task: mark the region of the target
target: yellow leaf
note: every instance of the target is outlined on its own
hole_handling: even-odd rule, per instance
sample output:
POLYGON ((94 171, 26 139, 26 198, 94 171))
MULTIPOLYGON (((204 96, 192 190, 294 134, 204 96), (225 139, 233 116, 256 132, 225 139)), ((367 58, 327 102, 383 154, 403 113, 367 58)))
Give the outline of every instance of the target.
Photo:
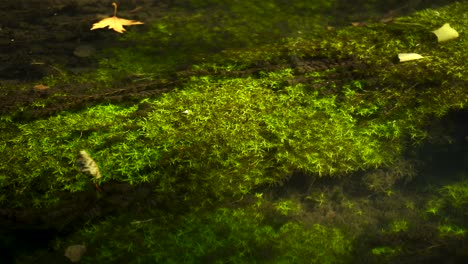
POLYGON ((81 150, 79 153, 79 157, 77 158, 76 162, 80 170, 81 171, 87 173, 91 176, 92 176, 97 180, 101 179, 101 175, 97 164, 85 150, 81 150))
POLYGON ((123 26, 128 26, 133 25, 144 24, 143 22, 132 20, 123 19, 116 16, 117 9, 117 5, 115 2, 111 4, 114 6, 114 15, 111 17, 103 19, 98 22, 93 24, 91 30, 108 27, 110 29, 112 29, 117 32, 122 33, 126 30, 123 26))
POLYGON ((459 37, 459 33, 454 29, 447 23, 446 22, 443 26, 436 30, 432 31, 437 37, 438 38, 438 42, 441 42, 457 38, 459 37))
POLYGON ((399 61, 402 62, 414 60, 425 58, 419 54, 415 53, 401 53, 399 54, 398 55, 399 61))

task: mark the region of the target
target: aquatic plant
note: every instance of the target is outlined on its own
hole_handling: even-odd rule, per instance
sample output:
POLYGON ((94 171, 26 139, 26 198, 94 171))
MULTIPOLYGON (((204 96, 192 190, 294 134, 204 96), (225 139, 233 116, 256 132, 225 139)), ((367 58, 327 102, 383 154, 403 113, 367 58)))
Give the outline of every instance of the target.
POLYGON ((192 263, 196 262, 231 263, 263 263, 267 262, 286 263, 307 261, 317 263, 346 263, 351 253, 351 243, 340 230, 316 224, 308 227, 296 222, 286 222, 278 226, 270 225, 271 220, 267 216, 274 218, 278 213, 259 210, 256 203, 246 205, 242 208, 230 208, 220 207, 211 211, 200 208, 186 214, 177 216, 166 212, 162 214, 156 211, 152 213, 146 212, 146 217, 151 217, 152 221, 131 221, 131 216, 127 215, 106 219, 100 223, 89 226, 73 235, 66 241, 62 240, 56 241, 56 247, 61 249, 74 241, 85 241, 88 250, 83 256, 82 263, 109 262, 118 262, 137 263, 152 261, 168 263, 192 263))

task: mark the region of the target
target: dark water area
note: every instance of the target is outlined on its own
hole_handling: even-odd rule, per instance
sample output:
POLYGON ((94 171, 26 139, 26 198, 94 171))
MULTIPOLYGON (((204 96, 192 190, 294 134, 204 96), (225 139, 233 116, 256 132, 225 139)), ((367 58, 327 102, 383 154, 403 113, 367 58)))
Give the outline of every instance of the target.
MULTIPOLYGON (((110 45, 116 45, 117 34, 109 34, 105 31, 101 32, 89 31, 90 25, 100 18, 112 13, 111 1, 92 1, 88 0, 62 1, 14 1, 6 0, 0 3, 2 21, 0 34, 2 51, 0 57, 2 64, 0 70, 0 78, 9 81, 37 81, 50 74, 60 74, 60 70, 52 66, 58 64, 78 73, 95 68, 97 63, 93 58, 99 50, 104 49, 110 45)), ((324 18, 319 21, 323 26, 343 27, 355 22, 360 23, 390 19, 427 8, 436 8, 455 1, 423 1, 419 0, 411 1, 380 1, 378 4, 363 0, 361 1, 338 1, 332 4, 325 1, 326 6, 332 6, 323 12, 324 18)), ((221 1, 154 1, 137 0, 121 2, 119 10, 122 14, 131 15, 136 19, 155 21, 164 16, 167 11, 179 9, 190 13, 209 10, 231 12, 229 1, 225 4, 221 1)), ((296 4, 300 7, 300 1, 277 1, 280 7, 284 8, 296 4)), ((269 38, 261 41, 275 42, 275 38, 269 38)), ((255 25, 241 25, 249 28, 255 25)), ((284 32, 282 37, 289 37, 284 32)), ((252 6, 259 4, 253 1, 252 6)), ((255 12, 253 7, 253 14, 262 14, 255 12)))
POLYGON ((468 148, 467 144, 468 126, 468 113, 464 112, 458 112, 450 113, 446 118, 433 122, 430 126, 430 131, 434 131, 435 136, 430 143, 423 145, 418 151, 420 159, 425 161, 424 169, 423 173, 427 175, 423 179, 427 181, 433 181, 439 184, 443 184, 458 180, 464 177, 465 172, 468 171, 468 162, 467 158, 468 148))
MULTIPOLYGON (((304 1, 132 0, 119 2, 116 16, 145 23, 125 26, 126 33, 106 28, 90 30, 93 24, 113 15, 113 1, 79 0, 2 0, 0 6, 0 133, 6 137, 0 141, 0 157, 4 163, 0 168, 0 263, 433 263, 465 263, 468 258, 468 111, 463 98, 468 98, 467 76, 434 70, 446 61, 400 69, 394 58, 383 62, 372 57, 386 43, 360 29, 388 28, 387 36, 409 40, 401 35, 408 25, 427 26, 422 23, 397 19, 425 10, 437 10, 458 2, 465 9, 466 1, 393 0, 381 1, 304 1), (90 149, 88 158, 83 158, 83 149, 90 149)), ((450 52, 427 33, 410 48, 399 42, 390 47, 403 52, 450 52)), ((464 30, 460 30, 460 47, 464 48, 464 30)))

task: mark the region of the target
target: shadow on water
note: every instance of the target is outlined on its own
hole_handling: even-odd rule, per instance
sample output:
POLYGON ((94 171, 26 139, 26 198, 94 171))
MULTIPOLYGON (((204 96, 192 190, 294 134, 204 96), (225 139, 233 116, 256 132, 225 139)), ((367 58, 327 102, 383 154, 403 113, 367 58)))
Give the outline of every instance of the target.
POLYGON ((420 172, 421 176, 416 178, 415 184, 419 185, 432 184, 441 185, 468 178, 468 111, 458 111, 450 113, 446 116, 433 122, 428 129, 429 131, 429 137, 426 143, 421 146, 417 151, 418 159, 422 161, 423 165, 420 172))
POLYGON ((6 264, 9 263, 18 263, 18 256, 27 256, 34 252, 42 252, 42 255, 48 255, 47 258, 40 258, 44 260, 47 259, 47 262, 36 262, 36 260, 28 260, 27 263, 67 263, 67 259, 59 256, 53 253, 48 253, 53 251, 50 246, 50 242, 57 237, 64 235, 54 230, 21 229, 23 230, 4 231, 0 231, 0 253, 2 257, 1 262, 6 264))

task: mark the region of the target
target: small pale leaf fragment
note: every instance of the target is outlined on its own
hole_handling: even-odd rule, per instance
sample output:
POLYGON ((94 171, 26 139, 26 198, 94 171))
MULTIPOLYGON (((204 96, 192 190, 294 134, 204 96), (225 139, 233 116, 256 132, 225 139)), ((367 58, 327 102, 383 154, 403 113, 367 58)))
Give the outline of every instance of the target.
POLYGON ((412 60, 416 60, 424 58, 424 57, 419 54, 415 53, 399 53, 398 56, 400 62, 410 61, 412 60))
POLYGON ((77 244, 79 245, 72 245, 66 248, 64 255, 66 257, 72 262, 74 263, 79 262, 81 258, 86 251, 86 247, 85 245, 81 245, 77 244))
POLYGON ((446 22, 443 26, 433 31, 432 32, 437 36, 438 40, 438 42, 448 41, 449 40, 454 39, 459 37, 459 33, 454 29, 447 23, 446 22))
POLYGON ((79 153, 79 156, 76 162, 80 170, 81 171, 88 174, 93 177, 97 180, 101 178, 101 175, 97 164, 85 150, 81 150, 79 153))

